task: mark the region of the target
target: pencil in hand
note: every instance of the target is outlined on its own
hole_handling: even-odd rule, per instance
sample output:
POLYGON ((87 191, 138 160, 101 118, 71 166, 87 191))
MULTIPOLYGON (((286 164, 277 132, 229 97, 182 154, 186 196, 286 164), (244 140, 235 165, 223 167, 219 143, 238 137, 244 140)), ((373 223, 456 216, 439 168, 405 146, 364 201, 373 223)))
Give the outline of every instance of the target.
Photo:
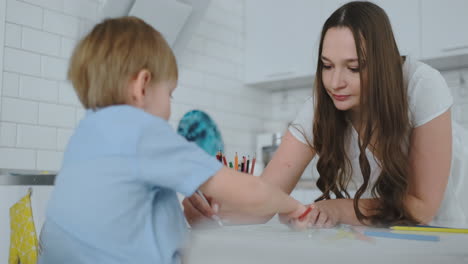
POLYGON ((298 217, 299 221, 303 221, 304 219, 307 215, 312 209, 312 207, 308 207, 305 212, 298 217))
MULTIPOLYGON (((215 221, 216 221, 219 226, 224 226, 221 219, 218 215, 214 214, 211 218, 215 221)), ((196 192, 204 201, 205 202, 210 206, 209 202, 208 201, 204 195, 200 190, 197 190, 196 192)))

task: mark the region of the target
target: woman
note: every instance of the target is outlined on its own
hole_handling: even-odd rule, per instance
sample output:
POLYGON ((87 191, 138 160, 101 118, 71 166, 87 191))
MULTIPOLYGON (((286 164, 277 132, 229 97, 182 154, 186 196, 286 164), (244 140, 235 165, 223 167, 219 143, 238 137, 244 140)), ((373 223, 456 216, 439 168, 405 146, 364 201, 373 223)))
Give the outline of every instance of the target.
MULTIPOLYGON (((262 175, 263 180, 280 187, 289 194, 298 182, 302 173, 314 156, 318 156, 317 169, 320 175, 316 186, 324 193, 311 205, 312 210, 308 217, 309 226, 330 227, 340 223, 356 225, 423 224, 431 222, 436 216, 440 219, 464 219, 456 193, 445 189, 453 187, 457 180, 450 172, 452 157, 452 124, 450 110, 453 100, 449 90, 440 73, 430 67, 411 58, 400 56, 387 15, 381 8, 371 2, 350 2, 337 9, 325 22, 321 35, 314 93, 314 97, 307 101, 284 137, 280 146, 262 175), (352 189, 357 190, 353 196, 349 193, 352 189)), ((209 207, 199 202, 196 196, 184 201, 185 213, 190 223, 213 212, 209 207)), ((287 223, 291 217, 287 215, 280 215, 281 221, 287 223)), ((224 213, 221 204, 220 215, 224 213)))

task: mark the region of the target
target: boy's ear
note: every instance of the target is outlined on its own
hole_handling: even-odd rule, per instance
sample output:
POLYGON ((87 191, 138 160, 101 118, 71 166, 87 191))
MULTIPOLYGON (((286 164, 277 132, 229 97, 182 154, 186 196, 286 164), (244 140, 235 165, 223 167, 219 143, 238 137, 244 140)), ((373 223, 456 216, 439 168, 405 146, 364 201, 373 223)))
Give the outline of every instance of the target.
POLYGON ((144 69, 138 72, 136 76, 132 79, 129 86, 130 90, 130 104, 137 107, 143 107, 144 99, 145 93, 146 95, 146 90, 149 85, 151 81, 151 74, 148 70, 144 69))

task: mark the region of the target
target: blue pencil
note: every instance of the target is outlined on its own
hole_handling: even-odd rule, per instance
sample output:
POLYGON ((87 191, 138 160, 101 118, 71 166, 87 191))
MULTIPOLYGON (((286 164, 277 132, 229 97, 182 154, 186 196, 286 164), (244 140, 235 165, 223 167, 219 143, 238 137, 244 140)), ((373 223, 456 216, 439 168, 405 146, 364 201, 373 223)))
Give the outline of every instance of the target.
POLYGON ((436 242, 441 240, 438 236, 428 235, 407 234, 395 233, 385 232, 375 231, 364 231, 364 235, 376 237, 392 238, 397 239, 417 240, 422 241, 432 241, 436 242))

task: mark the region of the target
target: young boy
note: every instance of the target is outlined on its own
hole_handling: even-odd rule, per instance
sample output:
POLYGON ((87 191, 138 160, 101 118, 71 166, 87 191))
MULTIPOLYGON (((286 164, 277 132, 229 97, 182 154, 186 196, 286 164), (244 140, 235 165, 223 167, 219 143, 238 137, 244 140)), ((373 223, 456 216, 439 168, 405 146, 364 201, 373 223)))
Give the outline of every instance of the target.
POLYGON ((125 17, 116 19, 109 19, 97 25, 77 46, 71 59, 68 75, 84 107, 88 110, 85 117, 79 124, 66 149, 61 170, 56 180, 55 187, 48 209, 46 222, 41 234, 41 252, 39 260, 40 264, 107 263, 179 263, 186 226, 176 192, 189 196, 198 189, 217 200, 229 211, 238 215, 259 216, 281 213, 292 213, 299 216, 306 210, 304 206, 278 189, 262 182, 260 178, 236 172, 225 167, 194 144, 188 142, 174 132, 167 121, 170 115, 170 97, 176 86, 178 75, 175 57, 160 33, 138 18, 125 17))

